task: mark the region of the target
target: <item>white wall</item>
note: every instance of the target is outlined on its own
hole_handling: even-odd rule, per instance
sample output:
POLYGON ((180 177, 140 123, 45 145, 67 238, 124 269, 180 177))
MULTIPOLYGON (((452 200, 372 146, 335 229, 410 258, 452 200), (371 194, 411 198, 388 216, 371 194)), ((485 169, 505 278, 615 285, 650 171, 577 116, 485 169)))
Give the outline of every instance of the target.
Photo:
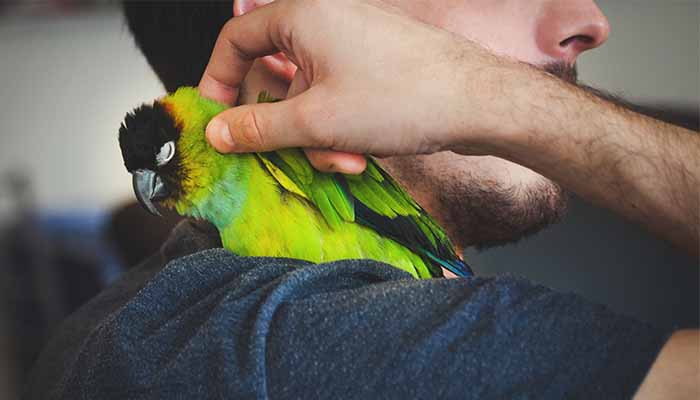
POLYGON ((129 194, 131 180, 122 165, 116 133, 124 114, 140 102, 160 96, 163 89, 137 49, 117 9, 108 10, 79 16, 38 17, 20 16, 0 18, 0 146, 0 174, 10 169, 26 169, 30 174, 41 207, 55 209, 99 208, 112 205, 129 194))

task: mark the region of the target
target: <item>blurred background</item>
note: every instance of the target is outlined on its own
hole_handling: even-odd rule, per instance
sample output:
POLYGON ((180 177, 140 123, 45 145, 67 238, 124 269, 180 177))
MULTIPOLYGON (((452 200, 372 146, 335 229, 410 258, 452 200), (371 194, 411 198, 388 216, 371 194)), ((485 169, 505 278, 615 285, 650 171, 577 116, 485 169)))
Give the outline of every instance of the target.
MULTIPOLYGON (((0 398, 14 398, 41 347, 63 318, 120 275, 124 267, 152 249, 144 248, 136 255, 121 255, 118 234, 134 227, 115 224, 115 215, 132 215, 141 224, 139 211, 121 207, 132 199, 130 177, 123 167, 116 132, 126 111, 165 92, 134 44, 117 5, 107 1, 0 1, 0 234, 0 398)), ((519 243, 482 251, 466 248, 466 257, 480 274, 514 273, 561 291, 574 292, 617 311, 661 326, 698 327, 699 262, 611 213, 592 206, 574 197, 567 217, 561 223, 519 243)), ((614 28, 608 44, 583 56, 579 63, 581 81, 622 95, 657 116, 698 130, 699 84, 699 61, 698 2, 694 0, 598 0, 614 28)), ((156 243, 166 232, 151 231, 143 227, 156 243)))

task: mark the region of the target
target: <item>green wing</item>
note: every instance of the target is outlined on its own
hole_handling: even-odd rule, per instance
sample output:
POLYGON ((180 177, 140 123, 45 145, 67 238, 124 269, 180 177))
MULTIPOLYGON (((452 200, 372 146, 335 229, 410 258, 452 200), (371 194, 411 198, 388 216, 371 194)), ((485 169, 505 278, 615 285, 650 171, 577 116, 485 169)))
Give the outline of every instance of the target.
POLYGON ((283 189, 301 196, 312 202, 321 213, 328 224, 334 229, 339 227, 343 221, 351 222, 355 221, 354 204, 352 197, 348 195, 335 175, 318 172, 312 167, 300 149, 285 149, 273 152, 257 153, 258 158, 283 189))
MULTIPOLYGON (((369 227, 383 236, 389 237, 425 258, 433 276, 442 276, 440 265, 445 267, 460 275, 469 275, 468 268, 460 261, 443 229, 406 192, 401 186, 372 159, 368 158, 366 171, 360 175, 353 175, 322 173, 314 169, 300 149, 286 149, 273 152, 257 153, 258 158, 283 189, 308 199, 319 210, 330 227, 337 229, 343 221, 354 222, 369 227)), ((269 97, 265 91, 259 95, 259 102, 274 100, 269 97)))

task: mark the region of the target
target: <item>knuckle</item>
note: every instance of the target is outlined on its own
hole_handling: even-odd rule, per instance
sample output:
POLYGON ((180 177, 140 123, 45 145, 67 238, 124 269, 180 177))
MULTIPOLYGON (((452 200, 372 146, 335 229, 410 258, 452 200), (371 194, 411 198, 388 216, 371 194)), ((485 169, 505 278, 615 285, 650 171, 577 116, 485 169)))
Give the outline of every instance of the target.
POLYGON ((231 32, 234 28, 235 30, 235 25, 238 21, 233 18, 229 18, 224 24, 221 30, 221 34, 228 34, 233 32, 231 32))
POLYGON ((248 110, 242 114, 238 122, 239 140, 242 144, 253 149, 257 149, 262 148, 265 144, 264 135, 262 131, 261 120, 257 114, 252 110, 248 110))
POLYGON ((223 40, 230 43, 230 38, 235 37, 238 24, 238 20, 234 18, 230 18, 223 26, 219 34, 218 40, 223 40))

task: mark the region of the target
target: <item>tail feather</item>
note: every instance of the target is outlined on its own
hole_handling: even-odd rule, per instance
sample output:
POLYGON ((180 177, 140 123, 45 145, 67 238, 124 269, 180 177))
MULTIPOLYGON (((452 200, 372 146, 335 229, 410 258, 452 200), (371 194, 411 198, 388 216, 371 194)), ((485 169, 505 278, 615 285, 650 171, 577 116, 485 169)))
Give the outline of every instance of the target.
POLYGON ((422 251, 426 256, 454 274, 459 277, 468 277, 473 276, 473 272, 471 268, 468 264, 463 261, 458 259, 450 260, 444 260, 434 256, 431 252, 427 251, 422 251))

